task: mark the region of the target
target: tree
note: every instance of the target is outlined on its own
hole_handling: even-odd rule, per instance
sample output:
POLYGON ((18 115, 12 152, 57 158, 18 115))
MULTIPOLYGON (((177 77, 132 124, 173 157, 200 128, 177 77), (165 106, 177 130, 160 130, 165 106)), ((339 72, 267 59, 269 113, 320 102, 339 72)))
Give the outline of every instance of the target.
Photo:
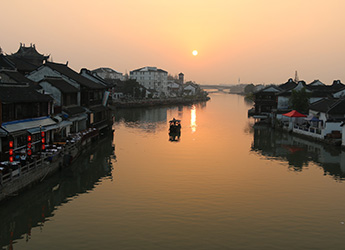
POLYGON ((290 99, 290 103, 291 107, 301 113, 306 113, 308 112, 309 104, 309 100, 310 96, 309 93, 307 93, 305 88, 302 88, 302 89, 298 91, 296 90, 292 90, 291 98, 290 99))
POLYGON ((247 85, 246 85, 244 89, 244 93, 247 94, 253 93, 255 89, 254 83, 253 85, 252 83, 247 85))

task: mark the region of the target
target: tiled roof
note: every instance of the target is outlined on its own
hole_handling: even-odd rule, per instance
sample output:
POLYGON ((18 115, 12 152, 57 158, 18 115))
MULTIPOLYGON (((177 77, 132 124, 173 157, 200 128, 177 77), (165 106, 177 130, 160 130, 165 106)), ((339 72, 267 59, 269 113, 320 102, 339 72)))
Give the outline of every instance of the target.
POLYGON ((45 95, 37 92, 34 88, 28 85, 17 86, 11 85, 0 85, 0 101, 3 103, 25 103, 42 102, 46 102, 54 100, 49 95, 45 95))
POLYGON ((58 89, 63 93, 77 93, 78 91, 78 89, 73 86, 62 78, 56 77, 47 77, 42 80, 39 82, 47 82, 51 84, 53 86, 58 89))
POLYGON ((130 71, 130 73, 135 72, 145 71, 146 72, 155 72, 159 71, 157 72, 167 73, 167 71, 160 69, 156 68, 158 67, 153 67, 148 66, 144 67, 130 71))
POLYGON ((329 114, 333 114, 334 116, 334 114, 343 115, 345 114, 345 99, 341 99, 335 103, 329 108, 328 112, 329 114))
POLYGON ((35 83, 31 80, 27 78, 22 74, 19 72, 15 70, 3 70, 1 71, 0 72, 2 74, 4 74, 18 83, 28 83, 32 84, 35 83))
POLYGON ((1 54, 0 55, 0 69, 15 69, 15 67, 14 63, 9 60, 5 55, 1 54))
POLYGON ((27 61, 23 58, 18 58, 11 56, 7 56, 7 57, 15 66, 18 71, 30 72, 36 69, 38 66, 31 63, 27 61))
POLYGON ((333 104, 337 102, 337 100, 328 98, 324 98, 319 101, 316 102, 311 105, 310 105, 309 109, 312 110, 326 113, 333 104))
POLYGON ((56 71, 57 71, 61 74, 66 76, 71 79, 75 81, 82 86, 91 89, 99 89, 97 90, 105 89, 105 87, 101 84, 94 82, 79 74, 70 68, 65 64, 54 63, 50 62, 47 62, 43 65, 45 65, 56 71))
POLYGON ((290 78, 287 82, 280 85, 278 87, 283 90, 290 90, 296 87, 297 86, 296 82, 295 82, 290 78))
POLYGON ((17 57, 24 57, 29 58, 27 57, 34 58, 32 57, 43 59, 41 60, 47 59, 50 57, 48 56, 44 56, 44 55, 39 53, 36 49, 35 45, 32 45, 31 43, 30 47, 25 47, 25 45, 21 44, 20 43, 20 47, 16 53, 12 54, 12 56, 17 57))

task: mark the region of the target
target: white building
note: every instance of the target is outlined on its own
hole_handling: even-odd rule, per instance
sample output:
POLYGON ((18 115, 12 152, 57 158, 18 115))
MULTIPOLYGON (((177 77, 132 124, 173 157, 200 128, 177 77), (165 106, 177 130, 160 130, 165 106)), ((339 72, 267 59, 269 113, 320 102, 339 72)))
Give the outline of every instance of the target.
POLYGON ((158 92, 161 97, 162 93, 164 96, 168 95, 168 79, 167 81, 168 72, 164 70, 160 69, 156 67, 145 67, 130 71, 130 79, 135 79, 139 84, 143 85, 146 89, 150 90, 154 90, 158 92))

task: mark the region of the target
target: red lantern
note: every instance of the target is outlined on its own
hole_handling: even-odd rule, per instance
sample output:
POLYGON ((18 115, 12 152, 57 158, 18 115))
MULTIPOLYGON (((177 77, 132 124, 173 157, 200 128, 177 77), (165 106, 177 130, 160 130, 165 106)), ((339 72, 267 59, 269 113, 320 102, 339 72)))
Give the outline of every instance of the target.
POLYGON ((14 145, 13 141, 9 141, 9 161, 12 162, 13 162, 14 157, 13 156, 14 150, 13 149, 14 145))
POLYGON ((41 149, 44 150, 45 150, 46 146, 45 148, 45 141, 46 143, 45 138, 45 132, 43 131, 41 131, 41 149))

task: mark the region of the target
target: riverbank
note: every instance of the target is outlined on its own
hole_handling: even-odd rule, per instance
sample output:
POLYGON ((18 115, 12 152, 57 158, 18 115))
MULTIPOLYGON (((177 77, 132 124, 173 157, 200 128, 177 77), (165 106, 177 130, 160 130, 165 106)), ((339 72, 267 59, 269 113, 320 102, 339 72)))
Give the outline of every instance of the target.
POLYGON ((116 108, 125 108, 144 107, 162 106, 173 105, 186 105, 195 103, 200 102, 204 102, 210 100, 210 97, 206 96, 201 96, 203 97, 193 97, 175 98, 153 99, 134 100, 118 101, 113 101, 111 105, 111 107, 116 108))

